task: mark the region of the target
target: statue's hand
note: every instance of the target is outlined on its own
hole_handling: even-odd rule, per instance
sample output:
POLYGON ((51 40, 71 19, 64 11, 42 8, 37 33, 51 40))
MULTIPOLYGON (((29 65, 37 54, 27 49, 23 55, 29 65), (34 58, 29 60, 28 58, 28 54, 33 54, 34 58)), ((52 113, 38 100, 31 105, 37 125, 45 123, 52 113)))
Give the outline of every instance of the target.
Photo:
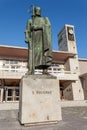
POLYGON ((31 40, 29 40, 30 45, 31 44, 31 40))
POLYGON ((27 43, 30 43, 31 45, 31 40, 29 39, 25 39, 26 44, 27 43))
POLYGON ((38 25, 32 25, 31 30, 34 30, 43 29, 43 27, 38 25))
POLYGON ((24 42, 29 43, 27 39, 24 40, 26 41, 24 42))
POLYGON ((35 26, 33 24, 31 27, 31 31, 34 30, 35 26))

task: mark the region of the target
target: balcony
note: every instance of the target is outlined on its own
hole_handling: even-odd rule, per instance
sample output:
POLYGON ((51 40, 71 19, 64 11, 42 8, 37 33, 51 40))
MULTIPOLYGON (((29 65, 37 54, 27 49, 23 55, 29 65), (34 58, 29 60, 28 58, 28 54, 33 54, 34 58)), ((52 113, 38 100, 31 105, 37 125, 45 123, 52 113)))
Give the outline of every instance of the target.
MULTIPOLYGON (((55 68, 52 67, 48 69, 48 73, 52 75, 57 77, 57 79, 62 80, 72 80, 73 81, 78 80, 78 75, 75 73, 70 71, 66 71, 62 68, 59 67, 55 68)), ((35 70, 35 74, 42 74, 42 70, 35 70)))
MULTIPOLYGON (((21 69, 22 68, 18 69, 13 69, 9 68, 11 69, 6 68, 2 68, 1 70, 0 68, 0 79, 21 79, 24 74, 25 76, 25 73, 29 70, 27 68, 21 69)), ((62 69, 57 67, 57 69, 53 69, 53 68, 48 69, 48 73, 54 76, 55 76, 60 80, 78 80, 78 75, 75 73, 70 72, 72 71, 66 71, 62 69)), ((42 70, 35 70, 35 74, 42 74, 42 70)))
POLYGON ((25 73, 29 70, 27 68, 21 69, 13 69, 9 68, 11 69, 7 68, 0 68, 0 79, 21 79, 24 74, 25 76, 25 73))
POLYGON ((78 75, 75 73, 73 73, 69 71, 48 71, 50 74, 57 77, 57 79, 62 80, 70 80, 75 81, 73 80, 78 80, 78 75))

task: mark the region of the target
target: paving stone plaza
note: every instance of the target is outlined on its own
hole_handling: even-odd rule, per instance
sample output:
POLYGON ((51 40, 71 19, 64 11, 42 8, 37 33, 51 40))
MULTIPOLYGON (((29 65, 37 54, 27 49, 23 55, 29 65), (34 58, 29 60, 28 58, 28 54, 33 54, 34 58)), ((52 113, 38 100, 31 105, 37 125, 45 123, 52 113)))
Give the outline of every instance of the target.
POLYGON ((0 113, 0 130, 87 130, 87 107, 70 107, 66 108, 62 108, 62 112, 63 120, 59 122, 58 123, 58 124, 45 125, 33 126, 27 127, 21 126, 18 120, 18 112, 17 108, 16 110, 1 110, 0 113))

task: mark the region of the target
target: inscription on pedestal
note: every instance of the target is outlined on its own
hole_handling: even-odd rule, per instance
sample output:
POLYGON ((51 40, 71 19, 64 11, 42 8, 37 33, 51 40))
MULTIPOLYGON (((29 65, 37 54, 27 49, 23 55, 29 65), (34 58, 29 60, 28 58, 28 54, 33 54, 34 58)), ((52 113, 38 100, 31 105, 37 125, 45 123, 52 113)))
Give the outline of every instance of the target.
POLYGON ((52 94, 52 91, 47 91, 35 90, 37 91, 32 91, 32 94, 52 94))

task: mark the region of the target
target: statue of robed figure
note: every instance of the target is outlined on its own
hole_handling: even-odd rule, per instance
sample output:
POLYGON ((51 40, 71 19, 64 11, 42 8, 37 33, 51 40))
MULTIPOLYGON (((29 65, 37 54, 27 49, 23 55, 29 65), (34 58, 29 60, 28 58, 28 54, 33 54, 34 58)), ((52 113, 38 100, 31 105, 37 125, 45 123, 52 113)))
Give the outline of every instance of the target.
POLYGON ((47 70, 48 67, 51 66, 52 62, 52 41, 51 26, 50 22, 48 18, 48 17, 43 18, 42 16, 41 18, 41 8, 39 7, 33 7, 32 18, 28 20, 26 27, 25 34, 25 40, 27 44, 28 42, 28 58, 29 72, 30 74, 34 74, 36 68, 37 69, 41 69, 44 70, 42 71, 47 70))

